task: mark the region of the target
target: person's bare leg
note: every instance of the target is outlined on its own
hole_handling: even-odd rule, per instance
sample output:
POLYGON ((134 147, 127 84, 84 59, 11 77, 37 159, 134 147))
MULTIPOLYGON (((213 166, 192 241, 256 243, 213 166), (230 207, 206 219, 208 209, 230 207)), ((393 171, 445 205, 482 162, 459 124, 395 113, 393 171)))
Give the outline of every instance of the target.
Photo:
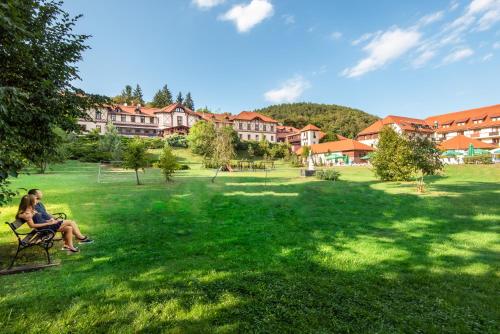
POLYGON ((59 227, 59 232, 61 232, 63 237, 64 245, 64 246, 68 246, 66 239, 66 234, 69 233, 67 232, 72 233, 72 227, 70 226, 63 226, 61 225, 60 229, 59 227))
POLYGON ((64 235, 65 241, 66 246, 71 249, 74 249, 73 242, 73 229, 70 227, 66 227, 66 231, 64 235))
POLYGON ((81 233, 81 232, 76 222, 69 220, 64 220, 61 226, 70 226, 72 229, 73 233, 78 239, 82 239, 86 237, 81 233))

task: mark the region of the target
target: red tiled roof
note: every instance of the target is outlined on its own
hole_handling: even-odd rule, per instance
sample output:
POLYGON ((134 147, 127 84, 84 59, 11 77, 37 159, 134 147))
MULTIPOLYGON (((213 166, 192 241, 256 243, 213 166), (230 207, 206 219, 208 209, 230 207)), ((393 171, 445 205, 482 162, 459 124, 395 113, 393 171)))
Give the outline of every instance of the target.
POLYGON ((479 140, 474 139, 463 135, 459 135, 448 140, 444 141, 439 145, 439 149, 444 150, 467 150, 471 143, 474 148, 489 149, 493 149, 497 147, 491 144, 485 143, 479 140))
POLYGON ((269 117, 256 112, 242 111, 237 115, 232 117, 233 120, 243 120, 250 121, 255 119, 258 118, 265 122, 272 123, 278 123, 277 121, 269 117))
POLYGON ((422 126, 417 130, 425 132, 433 132, 433 130, 429 128, 429 125, 424 120, 412 118, 390 115, 381 120, 376 121, 368 127, 361 131, 358 135, 363 135, 370 134, 379 133, 385 125, 396 124, 406 131, 415 131, 415 126, 422 126))
POLYGON ((276 127, 279 133, 281 131, 283 133, 298 133, 300 130, 294 127, 290 126, 278 125, 276 127))
POLYGON ((197 115, 208 121, 221 122, 231 122, 232 118, 232 115, 228 113, 220 114, 206 113, 200 112, 196 112, 197 115))
MULTIPOLYGON (((352 139, 342 139, 344 140, 334 141, 311 145, 311 149, 312 153, 316 154, 325 153, 331 152, 331 153, 335 152, 358 151, 374 151, 374 149, 369 146, 352 139)), ((302 151, 302 147, 295 152, 300 155, 302 151)))
POLYGON ((436 121, 439 127, 435 131, 439 133, 445 133, 465 130, 469 129, 486 128, 492 126, 499 126, 500 122, 494 122, 490 119, 500 114, 500 104, 490 106, 473 109, 433 116, 426 118, 427 123, 433 127, 436 121), (455 123, 449 127, 445 128, 441 126, 450 122, 451 121, 455 121, 455 123), (479 119, 484 119, 483 123, 474 124, 473 121, 479 119), (461 123, 465 120, 466 124, 462 126, 457 126, 457 123, 461 123))
POLYGON ((311 131, 319 131, 321 130, 317 127, 311 124, 308 124, 308 125, 301 129, 300 132, 311 131))
POLYGON ((117 105, 114 109, 118 108, 123 112, 128 114, 132 114, 136 115, 143 114, 151 116, 154 116, 154 113, 160 111, 160 109, 156 108, 143 107, 133 106, 117 105), (135 112, 138 108, 140 111, 140 113, 135 112))
POLYGON ((199 116, 199 115, 190 109, 186 107, 180 103, 174 103, 170 105, 163 108, 156 112, 163 112, 170 113, 174 111, 178 107, 182 109, 188 114, 199 116))

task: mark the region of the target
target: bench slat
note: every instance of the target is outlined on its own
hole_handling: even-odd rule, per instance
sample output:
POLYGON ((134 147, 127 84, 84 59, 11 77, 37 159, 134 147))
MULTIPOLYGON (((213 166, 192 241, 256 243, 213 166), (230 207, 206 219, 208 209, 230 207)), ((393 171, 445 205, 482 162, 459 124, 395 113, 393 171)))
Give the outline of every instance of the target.
POLYGON ((25 222, 24 221, 20 219, 16 219, 14 222, 10 223, 11 225, 15 230, 22 226, 25 222))

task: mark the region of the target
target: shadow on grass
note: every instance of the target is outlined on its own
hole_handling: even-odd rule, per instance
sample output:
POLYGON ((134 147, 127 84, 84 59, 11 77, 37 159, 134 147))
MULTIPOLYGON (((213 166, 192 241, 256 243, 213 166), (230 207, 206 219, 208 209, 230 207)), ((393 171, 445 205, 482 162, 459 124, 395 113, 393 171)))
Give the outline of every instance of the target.
MULTIPOLYGON (((84 329, 92 332, 119 330, 134 320, 132 331, 147 333, 171 330, 181 332, 480 332, 498 332, 498 254, 493 246, 498 245, 498 222, 493 219, 500 212, 494 204, 500 190, 498 183, 477 182, 457 185, 436 183, 432 185, 433 191, 449 193, 453 196, 421 196, 414 194, 393 194, 373 188, 378 182, 322 182, 288 183, 282 178, 269 178, 264 185, 261 177, 222 177, 212 184, 185 176, 175 184, 175 189, 140 192, 141 210, 130 211, 128 202, 100 202, 102 223, 94 227, 99 243, 90 248, 89 258, 79 257, 61 269, 39 274, 42 282, 58 277, 67 277, 72 284, 55 294, 45 295, 42 288, 4 298, 0 311, 22 308, 25 313, 49 318, 57 313, 64 323, 73 314, 84 329), (490 234, 494 236, 477 246, 473 244, 475 234, 482 238, 490 234), (67 299, 72 300, 70 311, 63 308, 67 299)), ((16 326, 13 321, 2 319, 2 325, 16 326)), ((13 329, 26 329, 22 324, 13 329)))

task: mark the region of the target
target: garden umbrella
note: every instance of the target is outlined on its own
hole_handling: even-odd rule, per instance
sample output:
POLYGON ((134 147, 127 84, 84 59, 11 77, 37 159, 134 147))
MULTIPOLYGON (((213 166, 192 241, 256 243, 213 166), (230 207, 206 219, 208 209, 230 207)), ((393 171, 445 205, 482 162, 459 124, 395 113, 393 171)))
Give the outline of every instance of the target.
POLYGON ((326 156, 326 160, 335 160, 340 159, 344 156, 340 153, 336 152, 335 153, 331 153, 327 155, 326 156))
POLYGON ((474 154, 474 148, 472 144, 470 144, 469 147, 468 152, 468 156, 473 156, 474 154))
POLYGON ((459 155, 459 152, 458 152, 454 150, 449 150, 445 151, 442 155, 442 156, 449 157, 453 157, 459 155))
POLYGON ((368 153, 368 154, 360 158, 360 159, 364 160, 368 160, 372 158, 373 157, 373 153, 368 153))

